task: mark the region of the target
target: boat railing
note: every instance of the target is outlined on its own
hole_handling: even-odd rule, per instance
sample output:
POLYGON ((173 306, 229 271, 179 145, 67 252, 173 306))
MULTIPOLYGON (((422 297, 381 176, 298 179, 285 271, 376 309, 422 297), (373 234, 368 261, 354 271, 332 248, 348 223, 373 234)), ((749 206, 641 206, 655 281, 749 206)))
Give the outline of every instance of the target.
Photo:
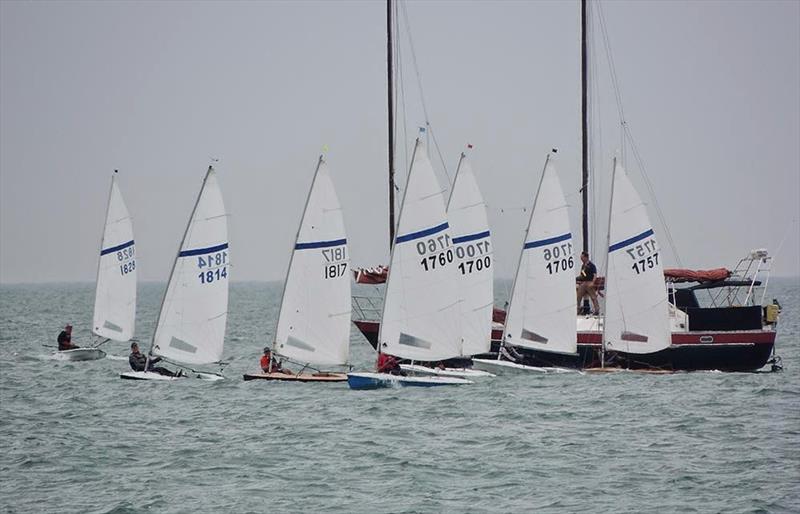
POLYGON ((352 303, 354 319, 361 320, 378 321, 380 319, 382 308, 382 298, 377 296, 357 295, 352 295, 352 303))
POLYGON ((710 291, 712 296, 712 305, 717 306, 751 306, 764 304, 771 268, 772 258, 765 249, 757 249, 752 251, 745 257, 741 259, 732 272, 730 281, 734 285, 722 287, 710 291), (763 285, 759 299, 758 288, 763 285))

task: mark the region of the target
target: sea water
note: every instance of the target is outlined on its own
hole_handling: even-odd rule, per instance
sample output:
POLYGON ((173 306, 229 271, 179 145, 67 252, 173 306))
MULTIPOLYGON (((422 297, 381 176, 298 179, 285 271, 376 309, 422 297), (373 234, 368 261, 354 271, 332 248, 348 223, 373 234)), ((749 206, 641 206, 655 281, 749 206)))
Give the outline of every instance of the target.
MULTIPOLYGON (((0 287, 0 511, 7 512, 556 512, 799 512, 800 500, 800 280, 773 280, 768 298, 777 297, 783 305, 776 347, 785 368, 781 373, 685 373, 669 375, 611 374, 508 375, 479 381, 470 386, 352 391, 342 384, 307 384, 241 380, 243 373, 257 370, 262 348, 272 342, 281 284, 232 283, 225 352, 227 380, 214 383, 190 380, 169 383, 120 380, 119 373, 128 370, 127 345, 111 342, 104 346, 110 358, 89 362, 63 362, 50 359, 56 336, 66 322, 75 324, 74 342, 89 344, 93 296, 93 284, 6 285, 0 287)), ((164 284, 141 284, 136 333, 147 349, 164 284)), ((356 369, 373 369, 374 353, 353 327, 351 359, 356 369)))

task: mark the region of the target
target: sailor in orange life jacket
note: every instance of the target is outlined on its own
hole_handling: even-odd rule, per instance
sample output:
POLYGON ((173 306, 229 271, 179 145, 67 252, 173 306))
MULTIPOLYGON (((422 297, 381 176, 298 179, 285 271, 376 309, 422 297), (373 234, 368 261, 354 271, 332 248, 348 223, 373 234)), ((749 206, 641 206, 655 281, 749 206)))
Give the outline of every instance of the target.
POLYGON ((403 371, 395 357, 384 353, 379 353, 376 365, 377 371, 379 373, 386 373, 396 375, 406 376, 406 373, 403 371))
MULTIPOLYGON (((264 373, 270 373, 270 361, 272 360, 271 351, 269 347, 264 347, 264 354, 260 360, 260 365, 264 373)), ((283 368, 280 361, 274 360, 271 365, 271 373, 278 373, 293 374, 290 370, 283 368)))

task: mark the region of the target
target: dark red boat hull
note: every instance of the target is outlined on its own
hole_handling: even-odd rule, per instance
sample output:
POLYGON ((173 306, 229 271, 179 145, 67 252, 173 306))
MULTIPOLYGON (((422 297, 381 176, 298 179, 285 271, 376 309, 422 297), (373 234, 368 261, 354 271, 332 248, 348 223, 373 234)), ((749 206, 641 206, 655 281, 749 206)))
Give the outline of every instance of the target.
MULTIPOLYGON (((615 364, 633 368, 655 368, 688 371, 710 370, 731 371, 755 371, 766 365, 772 355, 776 334, 773 330, 753 330, 749 331, 711 331, 679 333, 672 333, 672 345, 667 349, 651 354, 627 354, 620 352, 608 352, 606 358, 615 364)), ((602 337, 601 332, 579 332, 577 336, 578 350, 575 356, 561 355, 526 349, 519 349, 525 357, 525 362, 532 365, 583 368, 599 366, 602 337)), ((372 346, 376 347, 380 325, 378 321, 353 320, 355 324, 372 346)), ((497 351, 502 334, 502 330, 492 330, 492 352, 497 351)))

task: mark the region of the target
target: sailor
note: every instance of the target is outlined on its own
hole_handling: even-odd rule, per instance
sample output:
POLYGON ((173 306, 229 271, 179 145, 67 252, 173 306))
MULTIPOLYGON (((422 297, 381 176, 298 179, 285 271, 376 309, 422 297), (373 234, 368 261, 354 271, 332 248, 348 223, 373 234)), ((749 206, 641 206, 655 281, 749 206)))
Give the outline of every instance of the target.
POLYGON ((587 252, 582 252, 580 257, 583 264, 581 268, 580 275, 576 278, 577 286, 577 294, 578 314, 584 313, 581 305, 585 296, 589 296, 591 300, 593 308, 592 314, 597 315, 600 311, 596 288, 594 281, 597 271, 596 266, 589 260, 589 256, 587 252))
POLYGON ((506 345, 504 341, 500 346, 499 353, 502 358, 502 360, 506 360, 511 362, 520 363, 524 358, 512 345, 506 345))
POLYGON ((161 357, 152 358, 148 361, 147 357, 142 353, 141 353, 137 342, 131 342, 131 352, 129 356, 129 362, 130 366, 133 371, 145 371, 145 367, 147 364, 147 371, 153 372, 167 376, 182 376, 182 371, 175 373, 163 367, 156 367, 153 365, 161 361, 161 357))
POLYGON ((406 376, 406 373, 401 368, 397 359, 393 356, 381 352, 378 356, 376 367, 378 373, 386 373, 396 375, 406 376))
POLYGON ((271 351, 270 347, 264 347, 264 353, 260 360, 260 366, 264 373, 271 373, 269 372, 278 373, 293 374, 290 370, 283 368, 281 362, 277 360, 273 360, 271 355, 271 351))
POLYGON ((61 351, 79 348, 77 345, 72 344, 71 340, 72 326, 71 324, 67 324, 63 330, 59 334, 57 338, 58 346, 58 350, 61 351))

